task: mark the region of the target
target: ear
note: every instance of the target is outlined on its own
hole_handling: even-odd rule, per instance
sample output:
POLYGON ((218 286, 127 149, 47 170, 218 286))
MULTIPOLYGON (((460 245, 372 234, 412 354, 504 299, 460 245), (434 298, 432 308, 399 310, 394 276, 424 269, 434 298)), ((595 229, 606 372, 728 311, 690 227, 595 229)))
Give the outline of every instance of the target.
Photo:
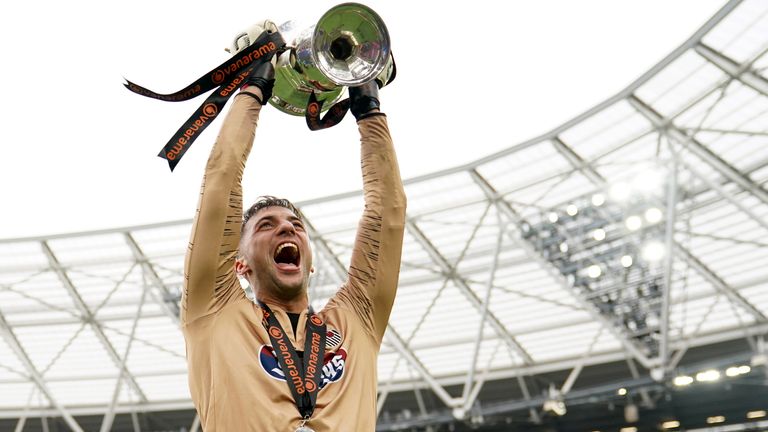
POLYGON ((247 263, 246 263, 244 259, 239 257, 240 258, 237 258, 234 264, 234 268, 238 276, 245 277, 247 278, 247 276, 251 271, 251 270, 247 263))

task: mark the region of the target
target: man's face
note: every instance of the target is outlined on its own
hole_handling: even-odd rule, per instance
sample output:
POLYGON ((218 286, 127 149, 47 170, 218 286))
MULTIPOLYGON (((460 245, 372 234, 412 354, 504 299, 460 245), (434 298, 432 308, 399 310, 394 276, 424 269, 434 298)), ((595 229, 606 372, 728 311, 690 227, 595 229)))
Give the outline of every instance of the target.
POLYGON ((237 272, 246 277, 253 286, 254 291, 263 290, 284 300, 290 300, 306 292, 312 261, 309 239, 302 222, 291 210, 278 206, 270 206, 259 210, 246 224, 241 243, 241 261, 246 265, 237 272))

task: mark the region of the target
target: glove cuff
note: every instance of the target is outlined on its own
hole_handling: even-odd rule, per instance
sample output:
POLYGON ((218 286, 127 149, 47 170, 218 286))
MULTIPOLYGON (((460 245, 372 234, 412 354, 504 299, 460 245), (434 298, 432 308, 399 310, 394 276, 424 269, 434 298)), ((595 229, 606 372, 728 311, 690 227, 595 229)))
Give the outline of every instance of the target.
POLYGON ((264 105, 268 102, 272 95, 275 80, 274 77, 275 72, 274 67, 271 62, 266 62, 257 66, 245 79, 241 88, 251 85, 258 87, 261 91, 262 95, 261 104, 264 105))
POLYGON ((378 98, 378 87, 374 80, 359 87, 350 87, 349 89, 350 103, 351 101, 350 110, 354 116, 358 121, 370 116, 380 114, 378 111, 373 111, 380 108, 380 102, 378 98))
POLYGON ((254 99, 259 102, 262 106, 265 104, 260 97, 256 94, 251 92, 242 91, 237 94, 238 96, 243 95, 248 96, 254 99))
POLYGON ((358 117, 355 118, 358 122, 365 119, 373 117, 380 116, 386 117, 386 114, 378 111, 373 111, 363 114, 358 117))

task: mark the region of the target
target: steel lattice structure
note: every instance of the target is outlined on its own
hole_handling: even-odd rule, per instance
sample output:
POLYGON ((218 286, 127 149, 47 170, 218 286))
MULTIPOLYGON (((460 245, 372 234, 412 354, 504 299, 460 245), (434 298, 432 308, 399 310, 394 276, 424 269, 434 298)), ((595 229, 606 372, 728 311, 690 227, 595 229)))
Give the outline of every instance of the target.
MULTIPOLYGON (((745 337, 758 355, 768 332, 768 55, 768 3, 756 0, 730 2, 689 40, 620 93, 552 131, 475 162, 407 181, 408 217, 398 295, 379 359, 379 409, 387 412, 388 395, 406 391, 430 392, 456 419, 471 415, 486 382, 516 377, 524 397, 510 402, 510 409, 526 409, 536 402, 521 377, 569 370, 566 381, 553 384, 551 397, 566 398, 584 367, 625 360, 635 367, 638 380, 650 372, 658 380, 669 379, 690 348, 745 337), (661 246, 658 258, 643 255, 649 240, 661 246)), ((67 235, 0 241, 0 418, 24 420, 29 417, 61 417, 72 430, 83 431, 75 416, 103 415, 101 431, 109 431, 115 414, 192 408, 187 389, 184 343, 178 327, 178 305, 190 220, 67 235)), ((344 278, 363 197, 356 192, 298 203, 309 221, 317 271, 309 288, 314 308, 321 308, 344 278)), ((380 422, 382 431, 421 424, 440 416, 422 407, 419 423, 393 414, 380 422)))

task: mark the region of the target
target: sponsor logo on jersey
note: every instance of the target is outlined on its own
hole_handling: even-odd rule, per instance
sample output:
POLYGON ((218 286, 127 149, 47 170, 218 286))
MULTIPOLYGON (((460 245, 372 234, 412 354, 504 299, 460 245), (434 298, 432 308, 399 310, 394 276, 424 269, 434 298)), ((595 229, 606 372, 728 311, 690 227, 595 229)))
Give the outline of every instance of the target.
MULTIPOLYGON (((320 387, 321 391, 328 384, 336 382, 342 379, 344 373, 347 356, 347 352, 344 348, 340 348, 334 352, 327 352, 324 356, 320 387)), ((259 356, 260 364, 265 372, 271 377, 281 381, 285 381, 285 375, 278 362, 274 349, 268 345, 263 345, 260 349, 259 356)))

